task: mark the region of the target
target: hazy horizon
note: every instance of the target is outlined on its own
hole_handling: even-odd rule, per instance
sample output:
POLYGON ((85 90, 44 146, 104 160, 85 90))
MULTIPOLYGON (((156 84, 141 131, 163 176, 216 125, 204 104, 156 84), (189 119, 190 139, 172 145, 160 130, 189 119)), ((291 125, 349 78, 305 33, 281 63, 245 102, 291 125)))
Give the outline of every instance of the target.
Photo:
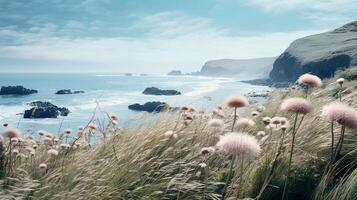
POLYGON ((0 72, 53 72, 60 73, 64 72, 73 73, 139 73, 164 74, 175 69, 185 72, 199 71, 202 65, 209 60, 228 58, 233 59, 241 59, 277 56, 283 52, 293 40, 306 36, 331 30, 349 22, 356 18, 354 12, 357 8, 354 0, 323 1, 319 0, 312 2, 305 0, 298 1, 272 0, 254 0, 250 1, 236 0, 225 0, 171 1, 155 0, 151 1, 129 0, 116 1, 112 0, 99 1, 93 0, 81 0, 74 3, 66 0, 44 1, 14 1, 0 0, 0 72))

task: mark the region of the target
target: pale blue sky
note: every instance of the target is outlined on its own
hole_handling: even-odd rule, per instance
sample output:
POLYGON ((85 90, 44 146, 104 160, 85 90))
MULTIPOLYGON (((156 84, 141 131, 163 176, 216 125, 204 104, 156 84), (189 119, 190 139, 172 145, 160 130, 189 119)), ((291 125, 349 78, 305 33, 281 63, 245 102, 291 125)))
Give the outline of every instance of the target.
POLYGON ((336 28, 344 24, 357 19, 357 0, 201 0, 44 0, 0 0, 0 71, 85 72, 124 72, 165 73, 172 69, 180 69, 184 71, 197 71, 205 61, 212 59, 227 58, 249 58, 273 56, 277 56, 295 39, 308 35, 336 28))

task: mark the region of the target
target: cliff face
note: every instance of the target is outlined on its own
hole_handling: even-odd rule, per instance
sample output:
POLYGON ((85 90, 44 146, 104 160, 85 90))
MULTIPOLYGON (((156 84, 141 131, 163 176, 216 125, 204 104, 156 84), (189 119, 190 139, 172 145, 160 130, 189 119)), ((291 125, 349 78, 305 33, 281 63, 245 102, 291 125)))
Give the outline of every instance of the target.
POLYGON ((275 81, 293 81, 297 79, 297 77, 304 73, 312 73, 323 78, 333 76, 335 71, 339 69, 344 69, 357 64, 357 21, 355 21, 329 32, 323 33, 302 38, 294 41, 276 60, 273 65, 273 69, 270 73, 270 78, 275 81))
POLYGON ((199 74, 203 75, 216 76, 249 76, 249 79, 256 78, 265 78, 268 76, 269 72, 272 68, 273 61, 277 58, 273 57, 267 58, 245 59, 221 59, 217 60, 207 61, 201 69, 199 74))

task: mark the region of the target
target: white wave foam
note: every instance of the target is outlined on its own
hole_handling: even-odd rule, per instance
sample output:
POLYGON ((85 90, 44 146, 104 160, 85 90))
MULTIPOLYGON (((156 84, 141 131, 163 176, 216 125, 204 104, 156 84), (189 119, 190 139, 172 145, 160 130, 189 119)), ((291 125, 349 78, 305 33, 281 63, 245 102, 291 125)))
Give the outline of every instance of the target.
MULTIPOLYGON (((207 93, 213 92, 221 87, 221 84, 224 83, 232 82, 235 80, 228 78, 216 78, 214 79, 210 79, 210 81, 206 81, 201 83, 199 83, 197 87, 194 87, 193 91, 185 93, 184 95, 187 96, 198 96, 207 93)), ((206 80, 206 77, 205 78, 206 80)))
POLYGON ((127 100, 129 99, 117 98, 114 99, 94 99, 87 102, 84 102, 78 105, 68 107, 71 112, 73 112, 77 110, 91 110, 95 109, 98 104, 101 108, 106 107, 108 107, 123 104, 129 101, 127 100))

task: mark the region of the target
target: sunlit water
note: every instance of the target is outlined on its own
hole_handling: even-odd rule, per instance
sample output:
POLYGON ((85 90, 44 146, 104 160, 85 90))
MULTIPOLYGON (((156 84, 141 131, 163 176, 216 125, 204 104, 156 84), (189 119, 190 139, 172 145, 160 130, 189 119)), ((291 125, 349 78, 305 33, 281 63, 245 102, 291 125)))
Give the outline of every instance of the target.
POLYGON ((17 85, 22 85, 28 88, 39 90, 39 93, 26 96, 0 96, 0 123, 8 123, 12 126, 17 126, 23 130, 32 130, 29 132, 35 132, 40 129, 44 129, 56 133, 59 131, 60 127, 76 129, 79 125, 86 125, 93 115, 95 108, 94 122, 99 123, 106 118, 106 113, 116 113, 120 118, 120 125, 123 126, 130 124, 135 116, 140 115, 136 112, 128 110, 128 105, 135 103, 144 103, 148 101, 164 101, 173 106, 189 105, 204 110, 210 109, 217 105, 222 103, 227 96, 236 95, 242 95, 252 91, 260 91, 269 90, 269 88, 264 86, 256 86, 240 82, 232 78, 217 78, 193 76, 136 76, 114 75, 76 74, 0 74, 0 86, 17 85), (22 114, 24 110, 30 108, 27 104, 35 100, 48 101, 58 106, 70 108, 71 113, 66 117, 60 117, 56 119, 22 119, 22 114), (145 88, 152 86, 158 87, 162 89, 175 89, 183 93, 179 96, 159 96, 143 95, 142 92, 145 88), (61 89, 84 90, 85 94, 56 95, 55 92, 61 89), (212 97, 211 101, 206 97, 212 97))

